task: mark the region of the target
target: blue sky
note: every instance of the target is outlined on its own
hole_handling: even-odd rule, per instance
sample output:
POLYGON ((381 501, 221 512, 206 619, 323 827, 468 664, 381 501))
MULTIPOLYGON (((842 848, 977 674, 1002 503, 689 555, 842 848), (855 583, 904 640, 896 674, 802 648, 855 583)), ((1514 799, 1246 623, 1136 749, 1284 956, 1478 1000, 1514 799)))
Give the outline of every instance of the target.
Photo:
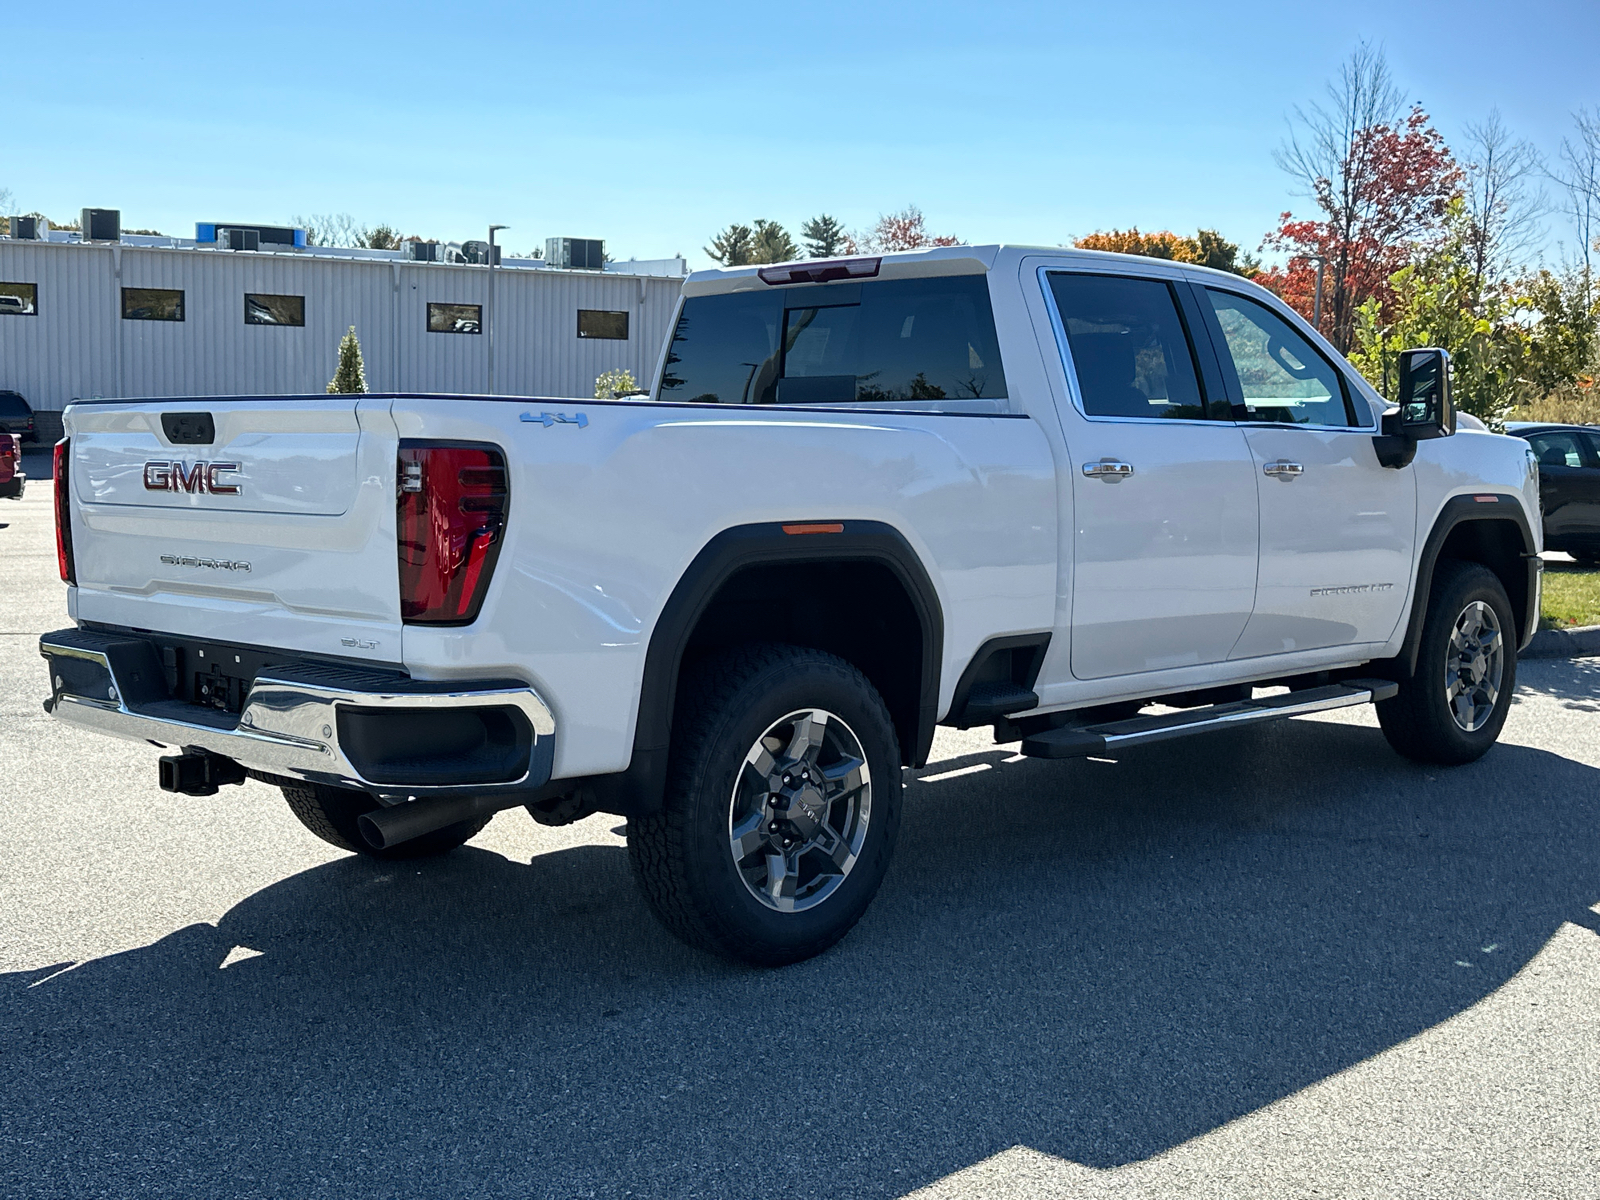
POLYGON ((287 4, 263 6, 78 3, 46 20, 41 9, 13 8, 0 47, 7 112, 0 128, 0 180, 22 208, 68 217, 84 206, 120 207, 125 224, 192 237, 195 220, 283 221, 296 213, 348 211, 361 221, 449 239, 480 237, 490 221, 512 226, 501 238, 517 253, 556 235, 604 237, 614 257, 684 255, 705 266, 701 247, 728 221, 768 217, 791 227, 824 210, 855 227, 914 202, 935 230, 975 241, 1060 242, 1100 227, 1212 228, 1252 249, 1283 208, 1306 209, 1272 159, 1291 107, 1314 98, 1360 38, 1383 44, 1398 82, 1428 109, 1449 140, 1496 105, 1512 130, 1553 152, 1575 107, 1600 103, 1594 59, 1600 25, 1598 1, 1308 4, 1248 1, 1219 5, 1128 0, 1115 4, 648 4, 535 5, 287 4))

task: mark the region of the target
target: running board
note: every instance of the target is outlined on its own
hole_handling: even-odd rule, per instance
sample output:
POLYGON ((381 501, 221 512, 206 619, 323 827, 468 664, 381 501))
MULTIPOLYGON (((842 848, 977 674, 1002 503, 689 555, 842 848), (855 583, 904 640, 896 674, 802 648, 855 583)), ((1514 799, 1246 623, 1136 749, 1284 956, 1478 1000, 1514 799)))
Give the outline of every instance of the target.
POLYGON ((1049 759, 1061 759, 1103 755, 1109 751, 1215 730, 1276 720, 1390 699, 1398 693, 1398 684, 1386 680, 1358 679, 1259 699, 1221 704, 1172 714, 1145 716, 1088 726, 1055 728, 1024 739, 1020 750, 1024 756, 1049 759))

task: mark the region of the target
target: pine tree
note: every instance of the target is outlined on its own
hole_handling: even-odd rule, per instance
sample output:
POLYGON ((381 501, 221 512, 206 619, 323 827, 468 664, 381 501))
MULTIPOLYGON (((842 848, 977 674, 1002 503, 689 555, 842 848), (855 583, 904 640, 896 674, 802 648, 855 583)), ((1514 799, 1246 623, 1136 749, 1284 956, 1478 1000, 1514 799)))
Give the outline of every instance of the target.
POLYGON ((750 263, 753 250, 751 228, 737 223, 729 226, 712 240, 712 244, 704 249, 707 256, 725 266, 740 266, 750 263))
POLYGON ((341 340, 339 347, 339 359, 337 371, 325 390, 330 394, 358 394, 367 392, 363 362, 355 328, 353 324, 341 340))
POLYGON ((754 223, 751 263, 774 263, 794 260, 800 258, 800 251, 785 228, 777 223, 758 218, 754 223))
POLYGON ((801 233, 809 258, 835 257, 846 252, 846 230, 840 222, 828 214, 823 214, 804 223, 801 227, 801 233))

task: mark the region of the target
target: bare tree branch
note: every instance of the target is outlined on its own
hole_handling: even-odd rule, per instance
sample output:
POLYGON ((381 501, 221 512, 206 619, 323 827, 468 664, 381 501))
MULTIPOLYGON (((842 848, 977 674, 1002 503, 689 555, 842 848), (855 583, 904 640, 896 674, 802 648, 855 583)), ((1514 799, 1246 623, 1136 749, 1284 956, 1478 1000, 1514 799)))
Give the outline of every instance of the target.
POLYGON ((1516 268, 1542 237, 1541 219, 1548 205, 1545 195, 1530 185, 1542 167, 1538 153, 1529 142, 1513 138, 1504 125, 1497 109, 1492 109, 1483 123, 1466 125, 1470 159, 1465 165, 1465 186, 1463 194, 1472 226, 1469 249, 1476 293, 1516 268))

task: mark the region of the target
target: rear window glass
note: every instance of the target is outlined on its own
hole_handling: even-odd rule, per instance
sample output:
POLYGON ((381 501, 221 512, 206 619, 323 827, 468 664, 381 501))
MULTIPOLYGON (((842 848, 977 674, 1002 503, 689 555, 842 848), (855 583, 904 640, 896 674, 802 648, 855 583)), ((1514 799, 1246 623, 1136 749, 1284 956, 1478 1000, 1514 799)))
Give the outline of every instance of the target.
POLYGON ((31 416, 31 408, 22 397, 14 393, 0 393, 0 416, 31 416))
POLYGON ((850 283, 693 297, 686 300, 672 339, 658 392, 659 399, 711 403, 818 405, 1005 398, 1006 388, 985 277, 954 277, 850 283))

